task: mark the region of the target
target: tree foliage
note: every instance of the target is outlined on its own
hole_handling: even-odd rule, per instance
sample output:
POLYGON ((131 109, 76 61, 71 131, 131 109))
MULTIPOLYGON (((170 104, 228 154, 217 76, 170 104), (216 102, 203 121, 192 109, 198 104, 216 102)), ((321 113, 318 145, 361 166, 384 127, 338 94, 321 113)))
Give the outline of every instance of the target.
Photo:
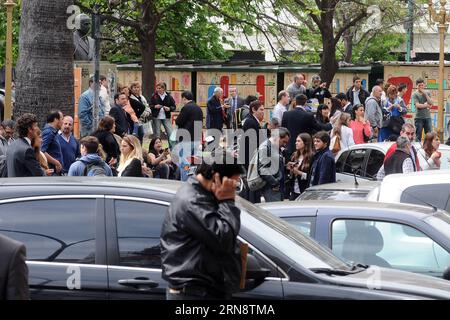
MULTIPOLYGON (((0 3, 0 22, 1 20, 0 27, 0 68, 4 67, 5 63, 6 49, 6 37, 7 27, 6 20, 7 22, 6 7, 2 0, 0 3)), ((18 56, 19 29, 20 23, 20 1, 15 1, 19 4, 13 8, 13 61, 16 61, 18 56)))

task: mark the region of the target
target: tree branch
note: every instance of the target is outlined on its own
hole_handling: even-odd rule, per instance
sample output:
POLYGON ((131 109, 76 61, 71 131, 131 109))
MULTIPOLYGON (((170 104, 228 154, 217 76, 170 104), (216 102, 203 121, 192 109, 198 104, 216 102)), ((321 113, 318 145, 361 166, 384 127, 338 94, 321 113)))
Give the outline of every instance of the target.
MULTIPOLYGON (((99 17, 102 19, 120 24, 120 25, 130 27, 140 31, 141 27, 139 23, 128 19, 122 19, 112 16, 114 15, 109 15, 101 13, 99 13, 99 17)), ((82 11, 87 13, 92 14, 94 13, 93 9, 87 7, 83 5, 80 1, 76 0, 73 3, 82 9, 82 11)))
POLYGON ((357 17, 350 21, 341 28, 337 33, 334 39, 334 44, 337 45, 343 33, 348 29, 353 26, 354 26, 360 21, 366 17, 367 17, 367 13, 366 11, 362 11, 357 17))

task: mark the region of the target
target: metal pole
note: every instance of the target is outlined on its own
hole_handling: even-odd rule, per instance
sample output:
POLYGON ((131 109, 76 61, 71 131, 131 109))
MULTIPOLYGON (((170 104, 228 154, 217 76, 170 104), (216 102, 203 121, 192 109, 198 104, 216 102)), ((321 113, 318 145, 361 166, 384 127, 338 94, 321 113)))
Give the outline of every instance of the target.
POLYGON ((92 29, 93 36, 92 36, 95 42, 94 47, 94 92, 93 113, 93 131, 97 130, 98 125, 99 121, 99 104, 100 82, 100 27, 99 6, 95 4, 93 15, 93 31, 92 29))
POLYGON ((13 28, 12 24, 13 16, 13 9, 15 5, 14 0, 6 0, 5 4, 7 11, 7 20, 6 53, 5 76, 5 98, 4 119, 12 119, 12 68, 13 64, 12 51, 12 44, 13 28))
POLYGON ((407 33, 407 44, 406 61, 409 62, 411 61, 411 53, 413 49, 413 31, 414 21, 413 23, 414 17, 414 0, 408 0, 408 19, 407 26, 408 24, 407 33))
POLYGON ((444 133, 443 129, 444 117, 445 102, 444 95, 444 73, 445 69, 444 56, 444 45, 446 28, 446 24, 439 24, 440 47, 439 64, 439 92, 438 113, 437 128, 438 134, 442 142, 444 139, 444 133))

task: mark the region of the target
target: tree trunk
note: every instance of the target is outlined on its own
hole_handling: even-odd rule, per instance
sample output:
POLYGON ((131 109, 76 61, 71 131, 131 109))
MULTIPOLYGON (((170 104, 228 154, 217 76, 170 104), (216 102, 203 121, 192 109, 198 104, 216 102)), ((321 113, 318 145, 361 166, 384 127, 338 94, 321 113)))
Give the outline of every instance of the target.
POLYGON ((323 45, 323 50, 321 60, 321 69, 320 76, 322 80, 327 83, 327 87, 329 87, 338 69, 338 65, 336 57, 336 46, 334 37, 333 20, 334 15, 334 11, 324 8, 324 12, 321 14, 322 28, 321 32, 323 45))
POLYGON ((19 57, 17 65, 17 79, 16 102, 13 115, 17 119, 22 113, 34 113, 38 118, 40 127, 45 124, 47 114, 53 109, 59 109, 65 114, 73 115, 74 109, 73 36, 72 31, 67 28, 67 21, 69 17, 66 11, 68 7, 73 4, 73 0, 60 0, 56 1, 40 0, 23 0, 21 8, 21 24, 19 42, 19 57))
POLYGON ((141 40, 142 66, 142 93, 146 98, 149 101, 154 92, 155 88, 155 68, 156 46, 156 34, 152 33, 144 39, 141 40))
POLYGON ((344 45, 344 58, 343 60, 347 63, 352 63, 353 47, 353 35, 349 28, 343 35, 344 45))

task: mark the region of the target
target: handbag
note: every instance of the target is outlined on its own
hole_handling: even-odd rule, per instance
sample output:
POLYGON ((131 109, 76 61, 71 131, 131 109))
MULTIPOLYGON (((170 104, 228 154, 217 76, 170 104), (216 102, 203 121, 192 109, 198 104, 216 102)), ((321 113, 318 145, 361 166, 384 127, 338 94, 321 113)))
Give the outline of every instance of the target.
POLYGON ((153 128, 152 121, 149 121, 142 124, 142 125, 144 132, 144 134, 145 136, 150 135, 150 137, 153 133, 153 128))
MULTIPOLYGON (((261 190, 266 184, 267 183, 261 176, 259 168, 259 149, 256 149, 256 150, 252 157, 250 161, 250 163, 247 176, 247 184, 250 191, 254 191, 261 190)), ((268 155, 270 158, 271 154, 271 148, 269 145, 268 151, 268 155)))
POLYGON ((332 152, 332 153, 336 155, 340 150, 341 152, 341 145, 340 140, 341 140, 339 136, 335 135, 331 140, 330 145, 330 149, 332 152))

